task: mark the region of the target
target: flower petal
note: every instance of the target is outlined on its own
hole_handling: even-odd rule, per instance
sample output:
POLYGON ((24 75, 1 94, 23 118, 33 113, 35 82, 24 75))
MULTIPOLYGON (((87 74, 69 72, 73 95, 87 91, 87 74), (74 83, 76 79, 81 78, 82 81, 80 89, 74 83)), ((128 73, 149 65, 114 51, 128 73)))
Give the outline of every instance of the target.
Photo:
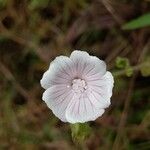
POLYGON ((70 88, 67 88, 63 85, 57 85, 53 86, 49 88, 43 93, 43 97, 42 98, 50 109, 51 109, 56 116, 63 121, 66 122, 65 113, 65 111, 69 103, 73 97, 73 93, 71 92, 70 88))
POLYGON ((86 78, 84 77, 89 78, 93 75, 98 74, 100 76, 104 75, 106 72, 106 66, 105 62, 94 56, 90 56, 87 52, 83 51, 80 51, 76 50, 72 52, 70 57, 73 61, 75 65, 76 76, 79 77, 84 78, 86 78))
POLYGON ((98 57, 94 56, 90 56, 89 64, 90 63, 91 65, 92 63, 94 67, 93 68, 93 69, 86 73, 85 78, 85 79, 89 80, 90 79, 94 77, 92 76, 99 76, 99 77, 103 76, 106 72, 106 66, 105 62, 99 59, 98 57))
POLYGON ((113 96, 112 95, 112 91, 114 84, 114 79, 111 73, 112 72, 107 71, 105 75, 103 77, 104 79, 107 83, 107 91, 108 89, 109 97, 113 96))
MULTIPOLYGON (((65 75, 67 77, 71 77, 72 79, 72 75, 74 75, 73 69, 73 65, 74 65, 70 58, 65 56, 59 56, 58 58, 57 56, 53 62, 53 64, 56 64, 54 66, 56 70, 59 69, 61 70, 62 75, 65 75)), ((49 71, 51 69, 51 65, 50 64, 49 71)))
POLYGON ((84 51, 80 51, 76 50, 72 52, 70 56, 70 59, 73 61, 74 65, 74 72, 76 73, 75 77, 80 77, 78 78, 82 77, 83 73, 83 71, 87 65, 88 61, 89 61, 90 57, 88 53, 84 51))
POLYGON ((72 67, 73 63, 71 62, 70 58, 63 56, 58 56, 60 57, 56 57, 56 59, 51 63, 49 68, 44 74, 40 82, 41 82, 41 86, 46 89, 48 89, 50 86, 58 84, 64 84, 68 85, 70 84, 73 77, 74 72, 73 71, 72 67))
POLYGON ((46 71, 43 75, 42 79, 40 81, 41 86, 45 89, 47 89, 51 86, 50 79, 50 72, 48 71, 46 71))
POLYGON ((88 121, 92 121, 99 117, 100 116, 104 113, 104 109, 100 109, 95 107, 91 102, 86 95, 83 94, 80 98, 76 97, 73 98, 75 99, 72 99, 68 106, 66 110, 66 113, 65 113, 67 121, 71 123, 76 123, 78 122, 83 123, 88 121))
POLYGON ((109 106, 110 104, 110 99, 112 95, 112 90, 114 82, 114 80, 112 75, 108 70, 105 75, 98 80, 88 81, 88 87, 90 88, 91 92, 89 95, 89 97, 91 100, 91 102, 93 98, 94 99, 93 101, 97 106, 97 107, 101 108, 105 108, 109 106), (95 98, 99 103, 99 105, 95 103, 95 98))

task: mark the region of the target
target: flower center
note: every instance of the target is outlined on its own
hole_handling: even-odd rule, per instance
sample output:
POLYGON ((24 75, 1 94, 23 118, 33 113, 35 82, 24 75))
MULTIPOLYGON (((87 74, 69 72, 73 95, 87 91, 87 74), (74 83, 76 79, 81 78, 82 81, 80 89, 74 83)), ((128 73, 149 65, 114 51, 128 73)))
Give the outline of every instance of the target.
POLYGON ((77 93, 80 94, 84 92, 87 88, 87 86, 85 80, 79 79, 74 79, 72 82, 72 88, 76 94, 77 93))

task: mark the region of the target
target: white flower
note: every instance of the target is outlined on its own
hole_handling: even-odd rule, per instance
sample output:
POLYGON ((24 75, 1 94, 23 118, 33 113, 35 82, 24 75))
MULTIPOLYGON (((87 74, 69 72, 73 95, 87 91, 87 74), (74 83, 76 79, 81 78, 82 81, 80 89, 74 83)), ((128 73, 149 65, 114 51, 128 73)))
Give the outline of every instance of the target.
POLYGON ((94 56, 90 56, 87 52, 74 50, 71 54, 70 58, 65 56, 60 56, 55 59, 50 65, 49 69, 45 72, 41 80, 41 85, 45 90, 42 98, 48 106, 58 118, 65 122, 75 123, 79 122, 81 123, 94 120, 103 114, 105 110, 110 104, 110 99, 112 95, 112 90, 114 81, 112 74, 108 71, 106 71, 106 66, 105 62, 94 56))

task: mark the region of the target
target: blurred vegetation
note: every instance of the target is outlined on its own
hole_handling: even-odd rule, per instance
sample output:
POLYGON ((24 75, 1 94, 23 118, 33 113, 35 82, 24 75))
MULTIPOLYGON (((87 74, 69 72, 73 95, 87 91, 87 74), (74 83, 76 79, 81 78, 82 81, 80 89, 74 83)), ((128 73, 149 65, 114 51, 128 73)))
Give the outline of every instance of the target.
MULTIPOLYGON (((150 150, 150 54, 150 1, 148 0, 64 0, 0 0, 0 149, 25 150, 51 149, 62 150, 84 149, 95 150, 150 150), (109 70, 113 72, 115 79, 115 85, 112 100, 112 105, 106 111, 104 115, 93 122, 88 123, 91 127, 85 142, 82 142, 82 148, 77 146, 72 139, 70 125, 57 119, 42 101, 41 98, 43 91, 39 83, 40 79, 52 60, 59 55, 68 55, 75 49, 85 50, 92 55, 95 55, 106 61, 109 70)), ((83 138, 76 125, 74 129, 74 135, 81 135, 81 141, 83 138)))

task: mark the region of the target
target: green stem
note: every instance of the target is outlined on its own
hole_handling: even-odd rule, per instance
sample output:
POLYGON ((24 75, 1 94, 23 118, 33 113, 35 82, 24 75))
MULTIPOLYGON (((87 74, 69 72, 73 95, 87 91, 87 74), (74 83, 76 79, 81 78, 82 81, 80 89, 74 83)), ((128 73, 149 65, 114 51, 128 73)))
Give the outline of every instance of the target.
MULTIPOLYGON (((145 62, 143 63, 142 63, 136 66, 131 66, 131 67, 133 70, 134 71, 140 70, 143 66, 149 66, 150 68, 150 63, 146 62, 145 62)), ((113 72, 113 74, 115 77, 118 76, 124 75, 126 73, 126 69, 124 69, 119 71, 113 72)))

